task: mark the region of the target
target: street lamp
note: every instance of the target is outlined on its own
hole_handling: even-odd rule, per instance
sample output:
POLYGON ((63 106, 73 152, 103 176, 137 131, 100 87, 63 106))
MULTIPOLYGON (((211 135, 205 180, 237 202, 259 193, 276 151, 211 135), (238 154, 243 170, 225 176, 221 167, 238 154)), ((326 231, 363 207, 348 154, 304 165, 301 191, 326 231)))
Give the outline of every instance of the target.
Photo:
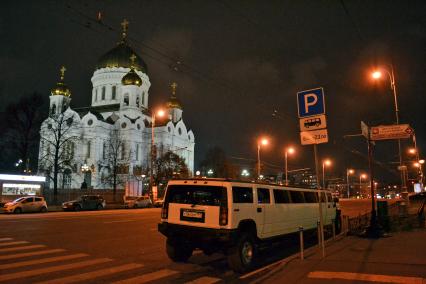
POLYGON ((359 184, 360 190, 359 190, 362 195, 361 185, 362 183, 362 179, 366 179, 367 177, 367 175, 365 174, 360 174, 359 179, 359 184))
MULTIPOLYGON (((396 122, 397 126, 399 123, 399 112, 396 87, 393 65, 389 65, 390 69, 382 68, 376 70, 371 74, 373 79, 377 80, 381 79, 382 75, 382 71, 383 71, 388 74, 390 82, 391 90, 393 91, 394 101, 395 114, 396 122)), ((401 142, 399 138, 398 141, 398 148, 399 160, 399 164, 401 171, 401 180, 402 186, 404 191, 407 191, 405 177, 404 171, 402 165, 401 144, 401 142)))
POLYGON ((355 174, 353 173, 356 172, 352 169, 346 169, 346 173, 347 185, 347 197, 349 200, 350 196, 350 190, 349 179, 349 175, 355 174))
POLYGON ((265 138, 262 138, 258 141, 257 146, 257 175, 259 180, 260 178, 260 170, 261 168, 260 163, 261 163, 260 156, 260 150, 261 146, 265 146, 268 145, 269 141, 265 138))
POLYGON ((285 185, 288 186, 288 161, 287 163, 288 159, 288 154, 293 154, 295 151, 296 150, 292 147, 288 147, 285 151, 285 185))
POLYGON ((322 186, 324 190, 325 187, 325 168, 326 166, 330 166, 331 164, 331 160, 327 159, 325 159, 324 161, 323 159, 322 168, 322 186))
POLYGON ((162 117, 165 115, 165 111, 161 109, 160 108, 157 112, 153 112, 151 118, 151 150, 150 169, 150 187, 149 194, 152 201, 153 197, 153 185, 154 181, 153 176, 153 168, 155 155, 154 148, 155 143, 154 132, 156 117, 162 117))

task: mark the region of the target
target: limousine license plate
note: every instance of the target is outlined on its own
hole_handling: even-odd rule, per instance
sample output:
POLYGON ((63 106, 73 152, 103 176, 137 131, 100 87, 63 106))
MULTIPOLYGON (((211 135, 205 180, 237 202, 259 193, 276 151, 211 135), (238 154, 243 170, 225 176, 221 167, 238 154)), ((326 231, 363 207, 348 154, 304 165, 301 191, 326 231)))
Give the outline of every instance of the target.
POLYGON ((180 219, 185 221, 198 222, 204 222, 205 220, 205 213, 203 210, 187 209, 181 209, 180 215, 180 219))

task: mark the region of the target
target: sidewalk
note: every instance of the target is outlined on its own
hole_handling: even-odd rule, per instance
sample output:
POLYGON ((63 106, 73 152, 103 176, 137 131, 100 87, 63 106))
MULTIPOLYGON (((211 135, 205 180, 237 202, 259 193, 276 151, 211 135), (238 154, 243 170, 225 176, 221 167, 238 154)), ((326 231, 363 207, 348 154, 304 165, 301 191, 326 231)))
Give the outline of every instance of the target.
POLYGON ((347 237, 334 241, 329 242, 326 248, 326 257, 322 260, 320 250, 316 249, 306 255, 303 261, 297 258, 281 264, 273 270, 261 277, 257 283, 395 283, 426 284, 426 229, 414 231, 393 233, 390 237, 377 239, 366 239, 358 237, 347 237))

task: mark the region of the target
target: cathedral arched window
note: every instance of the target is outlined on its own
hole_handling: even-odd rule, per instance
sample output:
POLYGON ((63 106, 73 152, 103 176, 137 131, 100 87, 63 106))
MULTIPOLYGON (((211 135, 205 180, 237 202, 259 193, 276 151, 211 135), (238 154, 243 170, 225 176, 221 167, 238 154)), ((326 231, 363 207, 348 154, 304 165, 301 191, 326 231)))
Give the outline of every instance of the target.
POLYGON ((136 105, 139 109, 139 96, 137 96, 136 99, 136 105))
POLYGON ((94 101, 96 102, 98 99, 98 89, 95 89, 95 97, 94 101))
POLYGON ((52 115, 55 114, 56 110, 56 106, 57 105, 53 104, 51 109, 51 113, 52 115))
POLYGON ((126 93, 124 96, 124 100, 123 103, 124 101, 124 106, 128 106, 129 104, 129 94, 126 93))
POLYGON ((91 154, 91 141, 89 141, 91 140, 87 141, 87 158, 90 158, 91 154))
POLYGON ((142 92, 142 105, 145 105, 145 92, 142 92))
POLYGON ((112 86, 112 100, 115 100, 116 98, 116 86, 114 86, 116 85, 112 86))
POLYGON ((101 100, 105 100, 106 87, 104 85, 102 88, 101 100))

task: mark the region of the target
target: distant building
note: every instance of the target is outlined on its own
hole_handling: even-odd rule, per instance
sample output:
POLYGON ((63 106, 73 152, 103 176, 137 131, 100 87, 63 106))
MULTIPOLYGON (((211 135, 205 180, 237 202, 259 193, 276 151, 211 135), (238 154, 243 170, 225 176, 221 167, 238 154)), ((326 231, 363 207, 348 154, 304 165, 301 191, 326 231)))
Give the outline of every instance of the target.
POLYGON ((302 187, 313 188, 317 188, 317 181, 315 173, 310 169, 300 169, 302 170, 292 171, 289 174, 289 185, 302 186, 302 187))
MULTIPOLYGON (((58 188, 79 188, 83 186, 95 188, 112 188, 108 178, 114 170, 110 160, 115 156, 120 167, 120 174, 130 179, 149 173, 151 147, 152 111, 149 107, 149 90, 151 85, 145 62, 130 46, 127 40, 127 21, 124 21, 121 39, 116 46, 99 58, 91 80, 92 84, 91 106, 77 109, 70 108, 71 92, 64 80, 65 67, 61 69, 60 82, 51 90, 49 117, 43 122, 40 132, 41 137, 39 155, 39 173, 52 177, 52 163, 56 153, 61 163, 58 184, 58 188), (56 136, 61 131, 61 137, 56 136), (114 142, 117 149, 113 147, 114 142)), ((155 156, 159 157, 164 153, 170 150, 184 159, 192 174, 194 167, 194 155, 195 139, 194 134, 184 122, 182 116, 183 108, 176 94, 177 86, 174 82, 167 106, 165 119, 156 118, 154 130, 155 144, 155 156)), ((48 183, 52 187, 52 179, 48 183)))

